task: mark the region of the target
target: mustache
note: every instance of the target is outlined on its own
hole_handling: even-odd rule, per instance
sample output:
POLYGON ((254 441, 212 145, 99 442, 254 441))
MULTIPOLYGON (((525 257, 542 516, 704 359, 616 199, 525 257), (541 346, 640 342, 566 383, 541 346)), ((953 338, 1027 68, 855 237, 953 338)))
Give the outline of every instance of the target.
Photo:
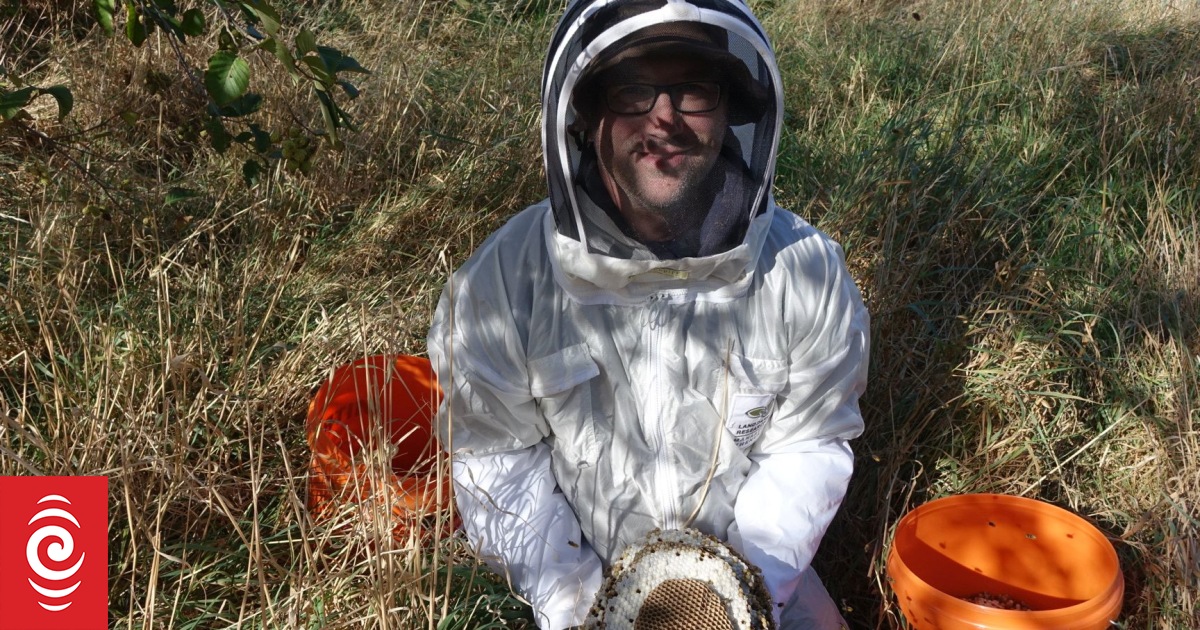
POLYGON ((694 138, 689 138, 682 135, 676 135, 663 137, 654 136, 646 137, 634 142, 631 148, 633 152, 648 153, 677 152, 689 150, 696 147, 698 141, 694 138))

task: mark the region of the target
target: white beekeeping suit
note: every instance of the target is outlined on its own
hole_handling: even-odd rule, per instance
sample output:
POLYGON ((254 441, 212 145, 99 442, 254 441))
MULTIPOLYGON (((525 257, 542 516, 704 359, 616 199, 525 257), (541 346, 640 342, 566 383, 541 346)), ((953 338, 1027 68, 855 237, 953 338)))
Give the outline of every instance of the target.
POLYGON ((439 415, 443 442, 451 450, 458 503, 467 536, 533 605, 540 628, 554 630, 580 624, 593 600, 605 566, 651 529, 693 527, 727 541, 763 572, 782 628, 837 628, 843 620, 809 564, 843 497, 854 463, 848 442, 864 430, 857 400, 865 385, 869 319, 837 244, 797 216, 774 205, 771 188, 782 113, 782 94, 773 52, 761 27, 743 3, 729 0, 577 0, 568 6, 554 33, 543 74, 543 146, 550 198, 523 210, 483 243, 446 285, 428 337, 429 352, 446 396, 439 415), (729 88, 730 127, 711 179, 715 197, 697 243, 649 246, 633 236, 596 180, 596 152, 578 132, 584 107, 579 91, 592 73, 645 35, 702 29, 740 64, 729 88))

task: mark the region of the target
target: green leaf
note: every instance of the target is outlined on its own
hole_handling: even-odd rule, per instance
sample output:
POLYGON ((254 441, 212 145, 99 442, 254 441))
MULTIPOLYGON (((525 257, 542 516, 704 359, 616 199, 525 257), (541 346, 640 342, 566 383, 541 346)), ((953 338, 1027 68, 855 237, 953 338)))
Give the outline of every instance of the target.
POLYGON ((220 118, 218 117, 208 117, 205 122, 205 129, 209 136, 210 145, 219 153, 224 153, 230 146, 230 138, 220 118))
POLYGON ((260 109, 263 99, 261 95, 254 93, 247 93, 242 96, 221 107, 220 111, 220 115, 228 118, 234 118, 241 117, 255 113, 260 109))
POLYGON ((169 190, 164 201, 164 205, 170 205, 193 198, 201 196, 198 191, 180 187, 174 187, 169 190))
POLYGON ((267 152, 272 147, 271 135, 256 124, 249 124, 250 131, 253 135, 253 147, 255 151, 261 154, 267 152))
POLYGON ((152 33, 156 26, 161 27, 170 32, 172 36, 181 41, 185 41, 187 36, 182 27, 179 17, 179 9, 173 0, 154 0, 150 3, 142 2, 141 7, 143 15, 143 21, 148 33, 152 33))
POLYGON ((73 108, 73 94, 67 86, 63 85, 57 85, 42 89, 42 91, 54 97, 58 106, 60 120, 66 117, 73 108))
POLYGON ((262 164, 257 160, 253 159, 249 159, 244 162, 242 169, 243 178, 248 186, 254 186, 259 180, 262 170, 262 164))
POLYGON ((192 8, 185 12, 182 17, 181 26, 183 32, 189 36, 198 36, 204 33, 206 26, 206 19, 204 14, 201 10, 192 8))
MULTIPOLYGON (((6 80, 12 84, 11 87, 17 89, 22 89, 26 87, 20 76, 9 72, 1 62, 0 65, 0 73, 6 80)), ((0 87, 0 94, 6 93, 4 88, 0 87)))
POLYGON ((209 60, 209 65, 204 75, 204 83, 207 90, 216 103, 220 105, 225 105, 232 102, 242 96, 249 87, 250 71, 248 63, 233 52, 224 50, 214 53, 209 60))
POLYGON ((0 90, 0 116, 6 120, 10 120, 35 97, 38 90, 36 87, 27 87, 11 92, 0 90))
POLYGON ((344 80, 339 80, 337 83, 347 95, 352 100, 358 97, 360 94, 359 90, 352 84, 344 80))
POLYGON ((182 42, 186 40, 187 34, 183 31, 182 24, 178 18, 158 12, 155 20, 147 19, 146 23, 149 31, 153 31, 154 24, 159 24, 165 27, 171 34, 182 42))
POLYGON ((289 74, 295 79, 300 77, 293 57, 287 46, 282 42, 274 38, 269 38, 260 43, 258 47, 271 53, 281 62, 289 74))
POLYGON ((238 44, 227 28, 222 28, 219 33, 218 38, 218 46, 220 50, 232 52, 236 53, 238 50, 238 44))
MULTIPOLYGON (((341 126, 353 132, 358 133, 360 130, 359 126, 354 122, 346 111, 338 107, 338 111, 341 119, 341 126)), ((340 150, 340 147, 334 147, 340 150)))
POLYGON ((324 91, 334 83, 334 76, 330 72, 324 61, 320 57, 313 55, 307 55, 300 60, 312 71, 316 78, 314 85, 319 91, 324 91))
POLYGON ((327 134, 327 139, 335 149, 340 150, 343 146, 338 134, 338 129, 340 121, 340 111, 336 106, 331 98, 323 90, 316 93, 321 106, 320 108, 325 125, 327 134))
POLYGON ((344 54, 335 48, 324 46, 317 46, 317 53, 324 62, 327 68, 334 74, 341 72, 352 72, 369 74, 369 71, 362 67, 355 59, 344 54))
POLYGON ((142 17, 135 6, 132 2, 126 6, 127 17, 125 28, 126 37, 136 47, 140 47, 144 42, 147 36, 147 31, 145 26, 142 21, 142 17))
POLYGON ((99 24, 106 34, 111 36, 114 32, 113 17, 117 9, 116 0, 94 0, 93 4, 99 24))
POLYGON ((301 55, 305 55, 317 52, 317 48, 315 36, 312 32, 307 29, 302 29, 300 33, 295 38, 295 44, 297 49, 301 55))
POLYGON ((259 20, 267 34, 273 37, 278 35, 281 20, 279 15, 274 8, 269 3, 264 0, 243 0, 239 4, 248 12, 259 20))

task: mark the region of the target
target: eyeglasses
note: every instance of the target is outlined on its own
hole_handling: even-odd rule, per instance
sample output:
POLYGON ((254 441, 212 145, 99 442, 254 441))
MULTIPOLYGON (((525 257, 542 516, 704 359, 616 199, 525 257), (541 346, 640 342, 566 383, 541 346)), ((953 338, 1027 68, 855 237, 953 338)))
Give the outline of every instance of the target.
POLYGON ((699 81, 664 85, 658 85, 634 83, 616 84, 608 87, 605 92, 606 105, 613 113, 624 115, 642 115, 652 110, 660 94, 666 92, 675 111, 686 114, 706 113, 715 110, 720 105, 721 85, 716 82, 699 81))

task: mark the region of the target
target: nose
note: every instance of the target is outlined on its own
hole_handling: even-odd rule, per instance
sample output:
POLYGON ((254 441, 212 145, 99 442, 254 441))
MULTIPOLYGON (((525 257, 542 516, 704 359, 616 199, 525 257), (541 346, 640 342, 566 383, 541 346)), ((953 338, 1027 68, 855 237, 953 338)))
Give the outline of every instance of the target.
POLYGON ((652 122, 663 127, 673 127, 679 122, 679 114, 675 109, 671 101, 670 95, 665 91, 656 95, 655 101, 651 109, 647 114, 652 122))

